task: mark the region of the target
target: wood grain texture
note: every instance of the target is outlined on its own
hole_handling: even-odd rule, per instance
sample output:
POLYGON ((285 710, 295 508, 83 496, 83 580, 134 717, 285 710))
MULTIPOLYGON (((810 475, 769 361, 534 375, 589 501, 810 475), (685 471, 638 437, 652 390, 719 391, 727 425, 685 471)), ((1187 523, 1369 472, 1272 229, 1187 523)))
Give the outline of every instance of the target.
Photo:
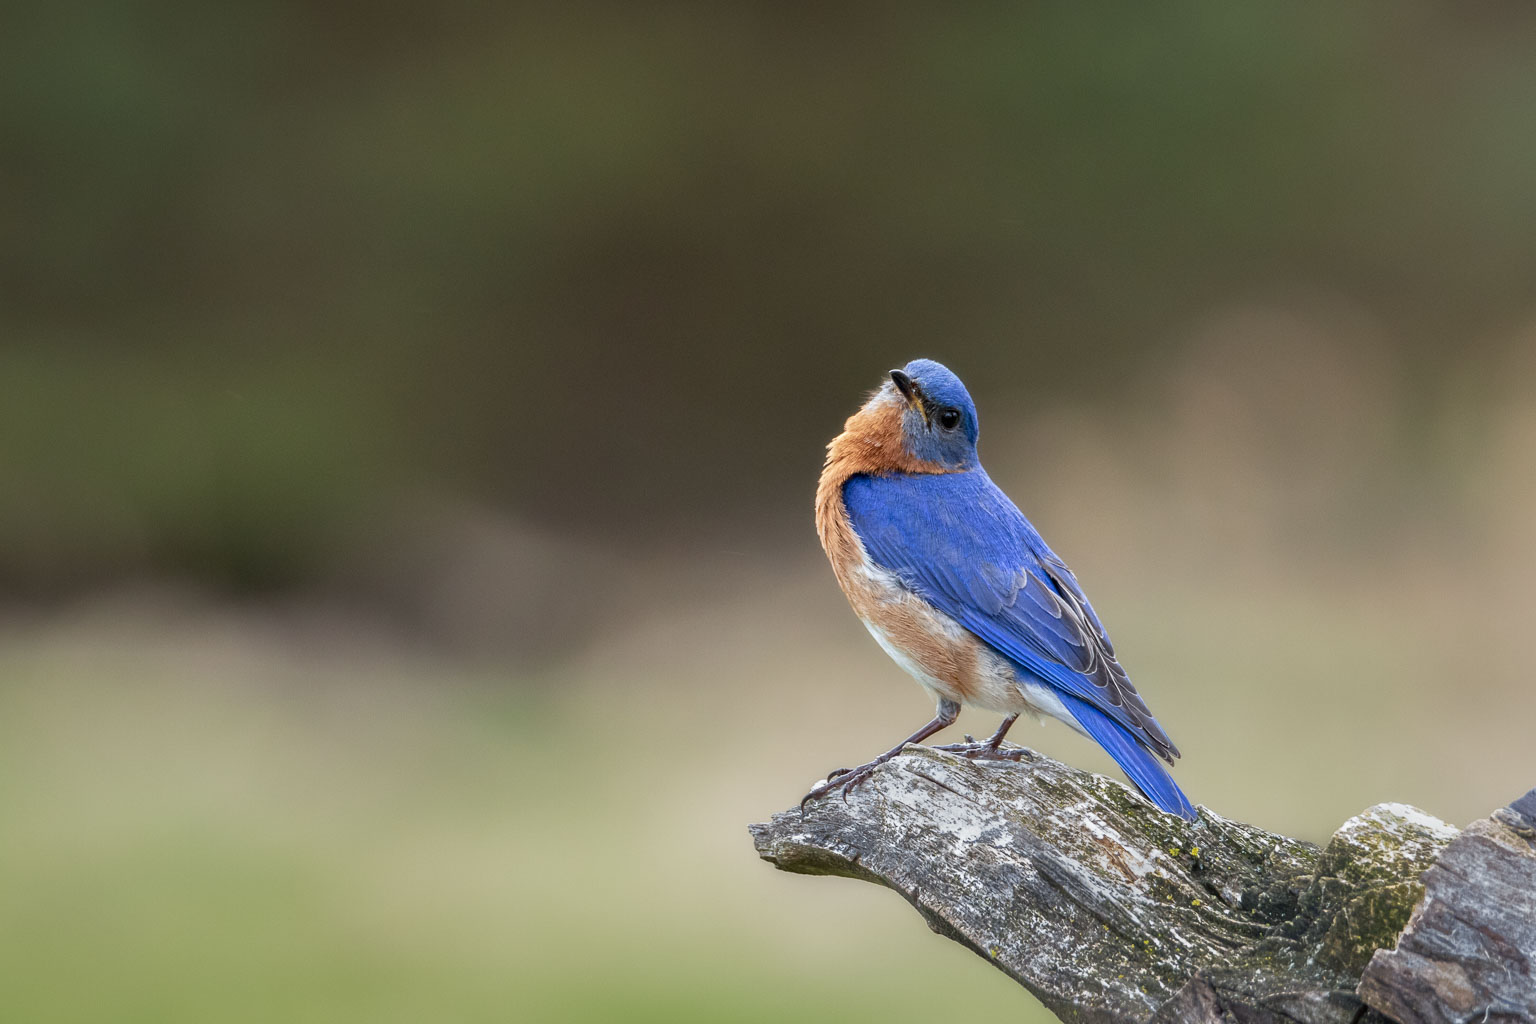
POLYGON ((1536 1021, 1536 789, 1523 798, 1466 828, 1424 875, 1425 897, 1414 913, 1395 949, 1376 952, 1365 972, 1359 991, 1368 1003, 1402 1024, 1505 1024, 1536 1021))
MULTIPOLYGON (((759 855, 787 872, 849 876, 889 886, 909 901, 936 932, 962 943, 1018 981, 1064 1021, 1107 1023, 1239 1021, 1260 1024, 1370 1024, 1390 1020, 1374 994, 1369 1004, 1356 992, 1364 969, 1395 943, 1425 891, 1420 878, 1454 842, 1481 850, 1487 842, 1481 822, 1465 834, 1405 804, 1378 805, 1347 821, 1323 849, 1204 811, 1194 824, 1163 813, 1119 783, 1027 751, 1019 764, 973 761, 925 747, 910 746, 844 801, 835 796, 750 827, 759 855)), ((1536 1021, 1528 1016, 1488 1017, 1488 1021, 1536 1021)), ((1528 945, 1521 954, 1527 973, 1533 956, 1528 945)), ((1516 953, 1485 948, 1487 958, 1516 953)), ((1527 933, 1511 928, 1516 947, 1527 933)), ((1384 990, 1402 987, 1388 977, 1384 990)))

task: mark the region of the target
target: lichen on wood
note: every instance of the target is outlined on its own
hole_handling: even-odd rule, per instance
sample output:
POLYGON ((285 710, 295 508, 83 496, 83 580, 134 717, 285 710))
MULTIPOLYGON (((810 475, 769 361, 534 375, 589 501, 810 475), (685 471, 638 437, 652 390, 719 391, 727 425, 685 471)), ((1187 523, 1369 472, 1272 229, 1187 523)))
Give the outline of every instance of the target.
POLYGON ((934 930, 966 945, 1022 984, 1065 1022, 1232 1021, 1355 1024, 1387 1020, 1356 994, 1361 973, 1378 949, 1390 948, 1425 891, 1420 877, 1458 835, 1456 829, 1404 804, 1379 805, 1347 821, 1324 849, 1202 810, 1196 823, 1164 814, 1119 783, 1025 750, 1020 762, 977 762, 926 747, 910 746, 844 800, 833 796, 751 827, 759 854, 785 871, 849 876, 883 884, 904 895, 934 930))
POLYGON ((1369 1004, 1403 1024, 1503 1024, 1536 1020, 1536 789, 1518 801, 1467 827, 1442 853, 1424 875, 1425 895, 1393 950, 1386 947, 1375 953, 1364 973, 1359 991, 1369 1004))

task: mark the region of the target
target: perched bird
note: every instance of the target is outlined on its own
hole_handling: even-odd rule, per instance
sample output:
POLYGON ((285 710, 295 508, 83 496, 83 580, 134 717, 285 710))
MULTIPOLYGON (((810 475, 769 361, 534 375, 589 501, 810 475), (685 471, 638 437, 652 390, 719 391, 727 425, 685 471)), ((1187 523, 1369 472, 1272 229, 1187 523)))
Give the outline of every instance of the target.
POLYGON ((1102 745, 1146 797, 1164 811, 1193 820, 1196 811, 1158 760, 1171 764, 1179 754, 1117 660, 1113 646, 1072 572, 982 468, 977 456, 978 413, 963 383, 935 360, 918 359, 895 371, 831 442, 816 496, 816 522, 822 545, 850 605, 882 648, 938 702, 935 718, 900 744, 858 768, 839 770, 807 794, 802 804, 840 789, 845 797, 879 765, 956 721, 962 703, 1006 715, 991 739, 942 747, 971 758, 1016 760, 1022 751, 1001 744, 1019 714, 1050 715, 1102 745))

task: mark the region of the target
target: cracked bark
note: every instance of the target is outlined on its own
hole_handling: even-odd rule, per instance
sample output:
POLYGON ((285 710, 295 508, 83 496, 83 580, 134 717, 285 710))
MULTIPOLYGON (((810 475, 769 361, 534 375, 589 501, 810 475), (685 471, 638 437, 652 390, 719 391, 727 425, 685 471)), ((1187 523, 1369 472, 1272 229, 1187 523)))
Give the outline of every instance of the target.
POLYGON ((960 942, 1014 978, 1064 1021, 1106 1024, 1239 1021, 1245 1024, 1420 1024, 1536 1022, 1536 792, 1461 832, 1405 804, 1376 805, 1344 823, 1324 849, 1205 811, 1194 824, 1162 813, 1116 781, 1075 769, 1029 751, 1020 763, 975 762, 926 747, 909 746, 845 800, 833 796, 750 827, 759 854, 784 871, 855 877, 890 887, 910 901, 934 931, 960 942))

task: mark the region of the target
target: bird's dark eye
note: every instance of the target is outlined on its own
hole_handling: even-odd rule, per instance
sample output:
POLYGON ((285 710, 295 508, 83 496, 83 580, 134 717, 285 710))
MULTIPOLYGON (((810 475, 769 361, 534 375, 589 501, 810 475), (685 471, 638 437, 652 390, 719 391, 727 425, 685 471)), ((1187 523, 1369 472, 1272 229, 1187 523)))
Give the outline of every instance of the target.
POLYGON ((956 428, 961 420, 961 414, 959 410, 954 408, 946 408, 939 413, 938 421, 942 428, 947 430, 956 428))

